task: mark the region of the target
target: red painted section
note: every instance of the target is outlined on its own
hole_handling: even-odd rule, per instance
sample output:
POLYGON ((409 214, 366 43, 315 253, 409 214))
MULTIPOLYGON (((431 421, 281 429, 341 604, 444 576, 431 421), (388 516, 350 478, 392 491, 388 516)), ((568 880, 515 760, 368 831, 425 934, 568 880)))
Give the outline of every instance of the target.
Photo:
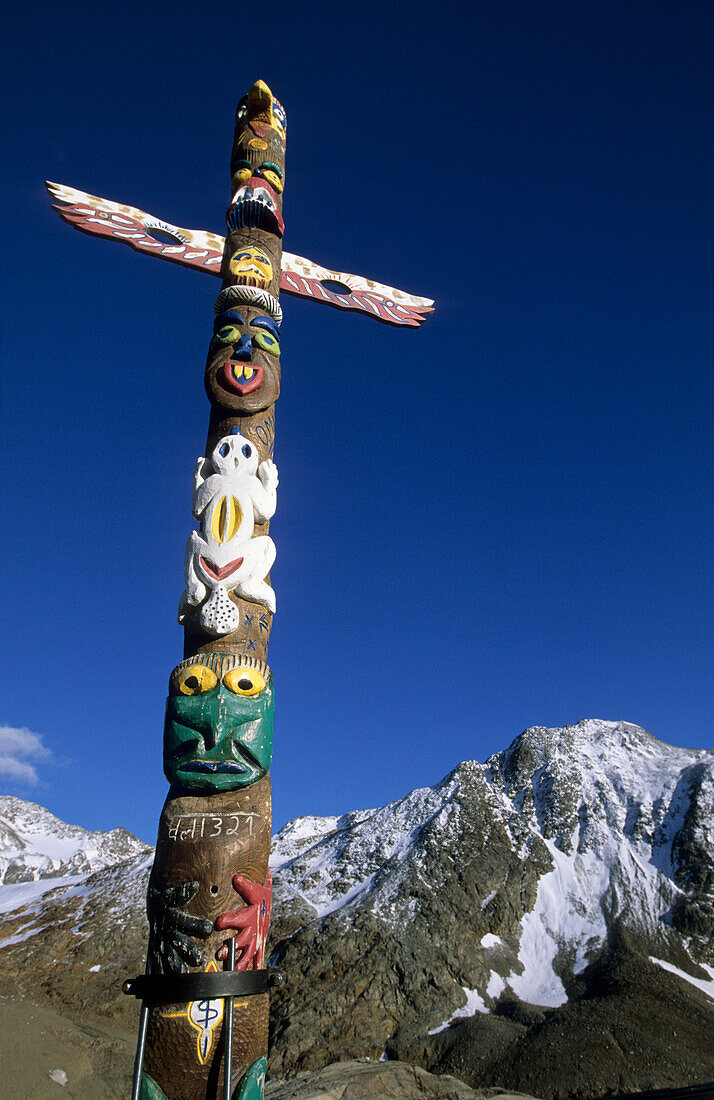
POLYGON ((153 239, 146 227, 138 220, 114 213, 103 212, 85 204, 77 204, 73 206, 57 205, 53 207, 64 221, 81 231, 91 235, 109 238, 127 244, 135 250, 151 254, 166 260, 220 277, 222 252, 211 249, 198 249, 190 243, 168 243, 153 239))
MULTIPOLYGON (((242 875, 235 875, 232 880, 234 888, 246 902, 245 907, 220 914, 215 922, 216 929, 220 931, 229 929, 238 930, 239 934, 235 938, 236 947, 243 949, 240 958, 236 963, 236 970, 246 970, 253 960, 255 969, 264 969, 265 945, 269 927, 272 896, 272 878, 269 870, 263 885, 253 882, 242 875)), ((219 959, 225 959, 228 954, 227 945, 222 945, 217 954, 219 959)))
POLYGON ((251 363, 247 364, 255 371, 254 377, 241 383, 234 375, 232 369, 234 365, 239 369, 244 365, 239 361, 234 364, 232 360, 227 360, 221 369, 220 374, 220 380, 222 385, 227 389, 242 395, 246 395, 256 390, 262 385, 264 376, 264 370, 262 366, 256 366, 251 363))
POLYGON ((286 293, 319 301, 339 309, 357 310, 372 316, 381 321, 395 325, 403 326, 418 327, 433 309, 421 307, 406 307, 374 292, 356 291, 341 293, 326 288, 319 279, 310 278, 290 272, 282 271, 281 276, 280 289, 286 293))
POLYGON ((223 580, 239 568, 243 562, 243 557, 238 558, 221 568, 214 563, 209 561, 199 554, 199 561, 202 568, 208 576, 215 580, 223 580))

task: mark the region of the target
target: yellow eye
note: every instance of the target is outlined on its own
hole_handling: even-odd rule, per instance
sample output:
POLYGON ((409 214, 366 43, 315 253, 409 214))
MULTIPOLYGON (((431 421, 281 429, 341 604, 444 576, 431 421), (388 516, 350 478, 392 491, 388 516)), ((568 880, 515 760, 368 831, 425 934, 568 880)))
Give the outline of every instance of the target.
POLYGON ((277 357, 280 353, 280 349, 278 341, 269 333, 263 330, 257 330, 252 335, 252 340, 258 347, 272 355, 277 357))
POLYGON ((283 182, 277 174, 277 173, 268 169, 263 169, 261 173, 263 177, 274 189, 278 193, 282 193, 284 186, 283 182))
POLYGON ((172 677, 171 689, 173 693, 191 696, 201 694, 209 691, 215 687, 218 681, 217 677, 213 670, 204 665, 195 664, 183 669, 172 677))
POLYGON ((233 669, 224 676, 223 683, 230 691, 243 696, 254 696, 260 693, 266 685, 266 681, 262 674, 255 669, 238 667, 233 669))
POLYGON ((237 327, 230 325, 225 325, 218 329, 214 338, 221 343, 226 345, 236 343, 240 339, 241 333, 237 327))
POLYGON ((251 178, 252 170, 250 167, 244 167, 236 172, 233 177, 233 185, 236 189, 244 184, 251 178))

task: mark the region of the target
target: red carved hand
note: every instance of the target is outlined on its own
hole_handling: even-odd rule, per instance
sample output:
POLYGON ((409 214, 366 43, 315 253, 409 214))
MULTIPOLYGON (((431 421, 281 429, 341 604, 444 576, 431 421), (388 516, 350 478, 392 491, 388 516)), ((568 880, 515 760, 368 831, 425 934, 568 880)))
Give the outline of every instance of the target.
MULTIPOLYGON (((235 970, 246 970, 253 959, 255 969, 264 969, 265 947, 269 927, 272 895, 272 877, 269 869, 263 886, 239 874, 233 877, 232 882, 234 888, 247 903, 243 908, 222 913, 216 919, 215 924, 216 930, 234 929, 240 932, 235 938, 236 947, 241 949, 241 954, 235 965, 235 970)), ((228 957, 228 946, 224 943, 216 954, 219 959, 224 960, 228 957)))

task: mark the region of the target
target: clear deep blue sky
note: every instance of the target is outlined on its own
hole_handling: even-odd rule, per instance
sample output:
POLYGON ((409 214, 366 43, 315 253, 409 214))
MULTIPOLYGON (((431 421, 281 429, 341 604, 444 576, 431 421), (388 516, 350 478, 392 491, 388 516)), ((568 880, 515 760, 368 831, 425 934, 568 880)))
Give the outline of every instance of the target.
POLYGON ((278 550, 272 577, 278 601, 269 654, 276 685, 274 824, 303 813, 330 814, 377 804, 437 781, 463 758, 484 759, 530 725, 563 725, 585 717, 631 720, 673 744, 708 747, 714 702, 712 635, 714 252, 714 11, 710 3, 632 2, 331 3, 66 5, 16 6, 5 15, 2 323, 5 667, 0 724, 37 733, 49 754, 24 757, 40 778, 34 787, 0 773, 0 790, 39 800, 64 819, 96 829, 121 824, 152 841, 166 788, 160 764, 166 678, 183 653, 177 621, 194 460, 203 450, 208 414, 202 375, 219 281, 74 232, 54 215, 42 186, 45 177, 140 207, 183 227, 223 230, 235 104, 256 77, 265 79, 288 111, 285 250, 437 299, 436 313, 416 332, 284 296, 283 387, 277 413, 278 512, 270 527, 278 550))

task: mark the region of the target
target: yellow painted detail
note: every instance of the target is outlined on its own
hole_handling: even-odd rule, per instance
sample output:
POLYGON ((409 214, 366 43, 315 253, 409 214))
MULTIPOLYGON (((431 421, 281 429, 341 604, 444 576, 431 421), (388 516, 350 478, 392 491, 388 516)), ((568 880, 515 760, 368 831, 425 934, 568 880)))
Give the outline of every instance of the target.
POLYGON ((263 250, 253 246, 250 246, 239 250, 230 258, 229 267, 232 273, 242 279, 255 278, 258 285, 264 288, 268 286, 273 278, 273 268, 270 258, 263 250))
POLYGON ((246 380, 251 380, 255 372, 252 367, 243 366, 243 374, 246 380))
POLYGON ((276 172, 268 169, 262 169, 262 177, 272 186, 277 193, 282 193, 284 186, 283 182, 277 174, 276 172))
POLYGON ((236 325, 224 325, 216 332, 216 337, 220 343, 229 344, 237 343, 241 336, 241 331, 236 325))
POLYGON ((272 355, 277 357, 280 353, 279 343, 271 334, 264 330, 260 329, 256 329, 251 335, 252 340, 258 347, 272 355))
MULTIPOLYGON (((184 1017, 198 1033, 196 1037, 198 1062, 202 1065, 206 1063, 213 1044, 213 1038, 223 1019, 224 1009, 224 1001, 220 999, 209 999, 198 1001, 190 1002, 185 1010, 180 1012, 162 1013, 164 1019, 184 1017)), ((206 968, 206 972, 217 972, 218 968, 212 960, 206 968)), ((242 1007, 248 1002, 234 1002, 234 1007, 242 1007)))
POLYGON ((239 502, 236 497, 231 495, 222 497, 219 501, 213 513, 211 528, 214 540, 220 544, 231 540, 237 532, 242 520, 242 510, 239 502))
POLYGON ((248 142, 248 146, 251 148, 264 150, 268 148, 268 144, 262 139, 254 137, 248 142))
POLYGON ((184 669, 173 677, 172 689, 178 693, 190 696, 204 693, 214 688, 218 682, 218 678, 213 670, 202 664, 194 664, 184 669))
POLYGON ((227 688, 238 695, 247 696, 254 696, 260 693, 266 685, 266 679, 255 669, 238 667, 233 669, 224 676, 223 683, 227 688))

